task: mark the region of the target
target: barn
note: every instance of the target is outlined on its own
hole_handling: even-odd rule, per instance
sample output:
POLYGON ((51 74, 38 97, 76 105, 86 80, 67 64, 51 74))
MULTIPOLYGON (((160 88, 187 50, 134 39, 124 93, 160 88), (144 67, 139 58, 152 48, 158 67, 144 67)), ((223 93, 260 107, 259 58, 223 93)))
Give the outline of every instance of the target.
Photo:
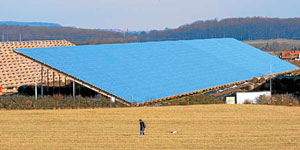
MULTIPOLYGON (((298 67, 275 57, 237 40, 228 38, 222 39, 212 39, 190 40, 170 41, 135 43, 94 45, 41 48, 21 49, 17 49, 15 53, 38 63, 37 68, 48 67, 69 78, 74 82, 89 88, 95 91, 118 101, 144 103, 166 100, 171 98, 180 96, 206 92, 223 88, 248 84, 254 78, 271 78, 275 75, 289 73, 299 69, 298 67), (270 66, 272 66, 272 72, 270 72, 270 66)), ((38 75, 41 83, 46 82, 47 78, 43 70, 38 75)))

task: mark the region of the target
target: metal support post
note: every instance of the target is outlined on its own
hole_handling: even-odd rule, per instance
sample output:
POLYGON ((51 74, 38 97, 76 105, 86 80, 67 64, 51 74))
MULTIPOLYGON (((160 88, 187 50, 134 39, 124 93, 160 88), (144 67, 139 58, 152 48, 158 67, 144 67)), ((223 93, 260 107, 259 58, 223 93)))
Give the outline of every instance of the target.
POLYGON ((59 90, 58 88, 58 94, 60 94, 60 90, 61 82, 60 74, 58 74, 59 82, 58 80, 58 84, 59 88, 58 86, 59 90))
POLYGON ((55 90, 54 92, 55 84, 55 73, 53 71, 53 83, 52 87, 53 87, 52 91, 52 95, 54 95, 55 90))
POLYGON ((41 96, 44 96, 43 85, 43 65, 41 68, 41 96))
POLYGON ((73 97, 74 99, 76 95, 74 94, 76 94, 75 91, 76 87, 75 89, 75 81, 73 81, 73 97))
POLYGON ((38 97, 37 88, 37 77, 36 73, 37 75, 36 66, 35 64, 34 72, 34 76, 35 90, 35 99, 36 101, 38 97))
POLYGON ((270 91, 272 96, 272 63, 270 66, 270 75, 271 73, 270 82, 270 91))
POLYGON ((49 95, 49 70, 47 68, 47 95, 49 95))

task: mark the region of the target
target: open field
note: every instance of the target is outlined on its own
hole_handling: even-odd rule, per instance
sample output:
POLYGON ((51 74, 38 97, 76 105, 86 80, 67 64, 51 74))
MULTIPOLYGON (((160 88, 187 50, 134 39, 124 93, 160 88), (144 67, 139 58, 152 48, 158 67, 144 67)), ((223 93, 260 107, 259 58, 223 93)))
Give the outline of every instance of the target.
POLYGON ((196 105, 194 106, 150 107, 138 108, 119 108, 68 110, 0 110, 0 149, 128 149, 137 150, 141 149, 145 150, 150 149, 176 149, 180 150, 185 149, 300 149, 300 107, 294 107, 247 105, 196 105), (146 132, 147 136, 139 136, 139 126, 138 119, 143 118, 147 125, 146 132), (178 134, 171 134, 172 129, 178 131, 178 134))

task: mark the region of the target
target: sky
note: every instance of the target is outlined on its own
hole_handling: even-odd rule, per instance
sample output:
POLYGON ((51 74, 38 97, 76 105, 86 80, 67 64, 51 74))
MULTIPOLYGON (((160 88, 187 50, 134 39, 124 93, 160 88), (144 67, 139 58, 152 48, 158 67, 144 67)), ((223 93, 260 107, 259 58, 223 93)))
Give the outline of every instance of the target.
POLYGON ((57 23, 66 26, 94 29, 120 29, 125 30, 127 29, 131 31, 135 30, 139 31, 144 30, 161 30, 167 28, 176 28, 182 25, 194 22, 199 20, 220 19, 235 17, 251 17, 255 16, 287 18, 294 17, 300 17, 300 0, 0 0, 0 21, 44 22, 57 23))

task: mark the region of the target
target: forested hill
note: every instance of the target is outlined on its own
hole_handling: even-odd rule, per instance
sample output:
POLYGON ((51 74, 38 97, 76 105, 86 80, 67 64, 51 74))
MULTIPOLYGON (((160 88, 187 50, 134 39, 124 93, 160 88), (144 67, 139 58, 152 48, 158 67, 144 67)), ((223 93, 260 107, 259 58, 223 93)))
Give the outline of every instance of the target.
POLYGON ((29 26, 44 27, 63 27, 59 24, 54 23, 40 22, 24 22, 8 21, 0 21, 0 25, 9 25, 24 26, 29 26))
POLYGON ((102 31, 90 29, 84 29, 69 27, 38 27, 26 26, 4 25, 0 25, 0 41, 5 40, 13 41, 21 39, 24 40, 58 40, 63 39, 68 40, 78 45, 81 44, 93 44, 112 43, 135 42, 153 41, 172 40, 204 39, 209 38, 235 38, 239 40, 273 39, 281 38, 290 39, 300 39, 300 18, 291 18, 287 19, 255 17, 253 18, 237 18, 225 19, 218 21, 219 20, 198 21, 194 23, 181 26, 175 29, 168 29, 159 31, 155 30, 148 32, 142 32, 139 34, 125 33, 121 33, 106 31, 102 31))
POLYGON ((3 41, 19 41, 21 36, 21 40, 25 41, 32 40, 68 40, 78 45, 83 44, 93 44, 112 43, 116 43, 129 42, 125 39, 134 39, 132 35, 113 32, 106 31, 102 31, 90 29, 84 29, 69 27, 42 27, 22 26, 0 25, 0 40, 3 41))
POLYGON ((300 18, 278 19, 280 18, 269 18, 255 17, 253 18, 235 18, 225 19, 218 21, 219 20, 198 21, 191 24, 183 25, 176 29, 169 29, 161 31, 152 31, 147 34, 143 34, 139 36, 140 41, 151 41, 170 40, 193 39, 219 38, 235 38, 239 40, 245 40, 268 39, 284 38, 287 39, 300 39, 300 18))

